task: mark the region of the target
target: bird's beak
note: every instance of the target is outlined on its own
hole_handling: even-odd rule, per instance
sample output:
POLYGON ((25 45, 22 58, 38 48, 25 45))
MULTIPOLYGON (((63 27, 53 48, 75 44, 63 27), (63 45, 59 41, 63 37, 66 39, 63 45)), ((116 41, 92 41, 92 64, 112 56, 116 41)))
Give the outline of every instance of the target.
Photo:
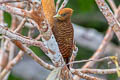
POLYGON ((57 14, 56 14, 56 15, 52 17, 57 18, 61 17, 61 15, 57 14))

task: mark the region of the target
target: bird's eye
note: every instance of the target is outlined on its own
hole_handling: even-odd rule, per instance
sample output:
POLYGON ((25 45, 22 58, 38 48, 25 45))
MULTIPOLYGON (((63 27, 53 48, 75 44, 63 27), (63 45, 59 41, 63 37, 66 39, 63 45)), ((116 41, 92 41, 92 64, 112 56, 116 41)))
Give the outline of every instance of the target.
POLYGON ((62 16, 66 16, 65 12, 64 14, 60 15, 62 16))

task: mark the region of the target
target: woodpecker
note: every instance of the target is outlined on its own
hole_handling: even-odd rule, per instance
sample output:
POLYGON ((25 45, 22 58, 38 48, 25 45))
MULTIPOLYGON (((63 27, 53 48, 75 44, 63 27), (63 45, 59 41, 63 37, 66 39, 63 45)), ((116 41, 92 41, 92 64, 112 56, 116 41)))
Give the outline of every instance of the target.
POLYGON ((57 14, 54 16, 53 16, 55 19, 55 25, 52 29, 54 35, 59 47, 59 49, 66 63, 66 65, 69 61, 71 55, 73 51, 73 44, 74 32, 73 27, 71 23, 71 19, 70 19, 72 15, 73 11, 71 8, 64 8, 60 10, 59 10, 57 14))

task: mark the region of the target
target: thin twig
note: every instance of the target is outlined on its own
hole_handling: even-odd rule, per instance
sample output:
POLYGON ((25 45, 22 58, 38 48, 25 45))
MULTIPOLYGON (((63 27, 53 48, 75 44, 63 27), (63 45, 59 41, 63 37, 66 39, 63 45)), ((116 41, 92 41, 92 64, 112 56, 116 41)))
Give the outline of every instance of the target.
POLYGON ((95 0, 100 10, 103 14, 108 22, 108 23, 110 26, 110 28, 111 26, 116 35, 119 41, 120 39, 120 26, 119 28, 120 25, 118 21, 114 16, 112 12, 107 4, 104 0, 95 0))
POLYGON ((117 10, 117 7, 114 2, 113 0, 106 0, 109 2, 110 6, 112 9, 115 14, 117 10))
MULTIPOLYGON (((90 59, 90 60, 99 59, 103 54, 102 53, 105 49, 107 45, 112 38, 113 34, 112 28, 110 26, 109 29, 108 29, 106 34, 102 42, 97 50, 94 54, 90 59)), ((92 62, 91 61, 87 63, 81 68, 89 68, 93 66, 96 62, 94 62, 96 61, 92 62)))
POLYGON ((17 31, 19 33, 23 27, 26 21, 26 18, 24 18, 15 30, 14 32, 16 33, 17 31))
MULTIPOLYGON (((4 61, 2 61, 4 57, 3 55, 5 54, 3 53, 2 49, 4 46, 4 39, 1 40, 1 44, 0 57, 0 72, 1 72, 3 68, 2 63, 4 61)), ((1 9, 0 11, 0 24, 3 25, 4 23, 3 11, 1 9)))
POLYGON ((59 5, 61 1, 62 0, 57 0, 56 5, 56 13, 58 11, 59 5))
POLYGON ((55 67, 46 63, 41 59, 30 49, 21 43, 20 41, 12 40, 15 45, 16 43, 17 48, 18 46, 19 48, 30 56, 38 63, 42 66, 46 68, 46 69, 53 70, 54 68, 55 67))
POLYGON ((0 80, 4 80, 3 79, 5 76, 12 68, 20 59, 23 55, 24 54, 21 50, 16 57, 11 61, 10 61, 3 71, 1 72, 0 76, 0 80))
POLYGON ((66 65, 78 63, 89 62, 90 61, 95 62, 93 61, 98 62, 100 62, 106 60, 110 60, 110 57, 103 57, 105 58, 97 59, 91 60, 93 59, 86 60, 74 61, 67 64, 66 65))
POLYGON ((83 73, 96 74, 103 74, 101 75, 106 74, 113 74, 117 72, 117 69, 72 69, 83 73))
POLYGON ((11 39, 18 40, 22 42, 23 43, 30 45, 31 45, 37 46, 40 47, 46 54, 48 50, 44 47, 44 44, 40 41, 33 40, 27 39, 27 37, 22 36, 18 34, 16 34, 6 29, 2 26, 0 26, 0 34, 2 34, 10 38, 11 39))
MULTIPOLYGON (((89 80, 105 80, 103 79, 98 78, 91 76, 90 76, 86 74, 82 73, 79 71, 72 69, 71 68, 71 72, 76 75, 84 79, 89 80)), ((76 80, 76 79, 75 78, 75 80, 76 80)))
POLYGON ((1 72, 0 76, 0 80, 2 80, 4 77, 12 68, 20 59, 23 55, 25 53, 26 53, 30 56, 38 63, 42 66, 46 68, 46 69, 53 70, 54 68, 55 67, 46 63, 41 59, 31 50, 22 44, 20 41, 12 40, 15 45, 16 43, 16 47, 17 46, 23 51, 25 52, 23 53, 21 52, 10 62, 9 63, 5 69, 1 72))
POLYGON ((19 2, 28 1, 30 0, 7 0, 3 1, 0 1, 0 4, 6 3, 10 3, 19 2))
POLYGON ((70 0, 64 0, 58 11, 66 6, 69 1, 70 0))
POLYGON ((40 33, 35 39, 36 40, 38 40, 43 37, 42 36, 40 33))
POLYGON ((0 10, 2 10, 8 12, 12 14, 14 14, 25 17, 31 17, 30 14, 30 12, 29 11, 18 8, 5 4, 0 4, 0 10))
MULTIPOLYGON (((98 49, 95 53, 90 59, 96 59, 100 57, 101 57, 102 54, 101 54, 105 49, 105 48, 111 39, 112 39, 113 33, 112 29, 109 27, 109 28, 101 44, 98 49)), ((115 11, 114 13, 116 14, 116 10, 115 12, 116 9, 116 7, 115 4, 111 1, 113 0, 108 0, 114 12, 115 11)), ((84 68, 91 67, 96 63, 94 62, 90 62, 86 63, 83 67, 84 68)))
MULTIPOLYGON (((74 46, 73 53, 70 59, 70 63, 74 61, 77 55, 78 51, 78 47, 76 47, 76 43, 74 46)), ((70 64, 70 68, 72 68, 73 64, 70 64)))

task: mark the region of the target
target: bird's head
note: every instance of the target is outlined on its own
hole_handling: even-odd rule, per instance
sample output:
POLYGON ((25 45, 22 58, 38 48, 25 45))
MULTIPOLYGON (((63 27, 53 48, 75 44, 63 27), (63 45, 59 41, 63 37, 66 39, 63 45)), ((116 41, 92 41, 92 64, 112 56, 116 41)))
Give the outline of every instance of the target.
POLYGON ((64 8, 62 9, 54 16, 53 17, 59 20, 63 21, 69 19, 70 19, 70 18, 72 15, 73 10, 70 8, 64 8))

